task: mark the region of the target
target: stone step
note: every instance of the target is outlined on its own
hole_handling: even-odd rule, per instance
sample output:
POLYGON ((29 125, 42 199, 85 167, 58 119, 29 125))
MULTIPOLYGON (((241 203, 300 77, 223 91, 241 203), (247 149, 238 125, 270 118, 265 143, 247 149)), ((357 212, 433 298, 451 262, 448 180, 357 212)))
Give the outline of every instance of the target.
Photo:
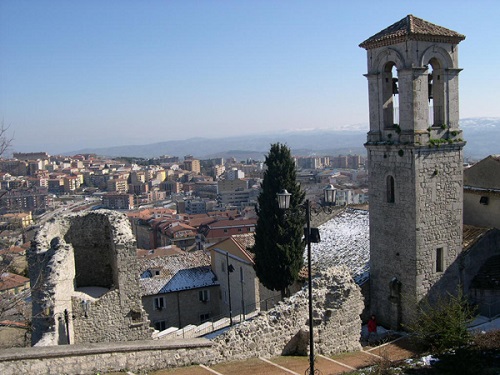
POLYGON ((156 334, 156 338, 159 339, 164 339, 166 335, 167 336, 179 330, 179 328, 175 327, 170 327, 156 334))

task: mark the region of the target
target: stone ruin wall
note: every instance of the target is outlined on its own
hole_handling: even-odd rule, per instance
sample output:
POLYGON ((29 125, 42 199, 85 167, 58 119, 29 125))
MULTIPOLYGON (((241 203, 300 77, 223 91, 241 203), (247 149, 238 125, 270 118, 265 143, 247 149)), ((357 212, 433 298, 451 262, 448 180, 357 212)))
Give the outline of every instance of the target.
MULTIPOLYGON (((267 312, 263 312, 255 318, 233 327, 225 333, 215 338, 216 362, 240 360, 256 357, 270 357, 282 355, 304 355, 308 353, 309 339, 308 316, 308 289, 304 288, 293 296, 277 304, 275 308, 267 312)), ((360 341, 361 325, 360 315, 364 307, 360 289, 354 282, 347 268, 331 268, 322 272, 317 278, 313 279, 313 303, 315 352, 320 354, 329 355, 361 349, 360 341)))
POLYGON ((33 298, 33 344, 42 345, 55 345, 67 343, 64 310, 69 312, 69 331, 71 343, 122 341, 148 339, 151 333, 146 313, 142 308, 138 278, 139 272, 136 257, 135 241, 126 216, 114 211, 101 210, 92 212, 73 214, 57 218, 46 224, 38 233, 28 255, 33 298), (96 298, 77 291, 79 287, 96 288, 105 288, 106 293, 96 298))
POLYGON ((141 374, 146 374, 152 371, 167 368, 187 366, 194 364, 201 364, 210 365, 213 361, 214 355, 212 343, 205 339, 190 339, 188 343, 183 340, 170 341, 150 340, 144 340, 132 342, 119 342, 76 345, 63 345, 52 347, 11 348, 0 351, 0 374, 5 375, 34 374, 57 375, 93 375, 113 372, 141 374))
MULTIPOLYGON (((210 341, 206 339, 174 340, 147 340, 131 342, 113 342, 84 345, 59 346, 54 348, 41 347, 27 348, 17 348, 0 352, 0 373, 8 375, 24 373, 71 374, 94 374, 101 371, 122 371, 126 369, 135 372, 144 372, 161 369, 198 364, 212 365, 222 362, 258 357, 268 358, 285 354, 299 354, 306 355, 308 351, 308 290, 303 289, 290 298, 280 303, 272 310, 261 313, 253 319, 233 327, 223 334, 210 341)), ((328 355, 344 352, 361 350, 360 341, 361 321, 359 315, 363 308, 363 301, 359 287, 353 281, 346 268, 332 268, 321 273, 319 278, 313 280, 315 336, 315 345, 316 353, 328 355)), ((116 294, 108 293, 111 297, 116 294)))

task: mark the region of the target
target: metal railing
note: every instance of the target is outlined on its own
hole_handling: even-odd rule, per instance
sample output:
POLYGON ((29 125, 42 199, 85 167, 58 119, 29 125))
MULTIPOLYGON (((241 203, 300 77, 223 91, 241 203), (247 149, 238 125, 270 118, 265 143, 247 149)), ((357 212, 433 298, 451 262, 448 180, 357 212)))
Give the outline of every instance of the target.
MULTIPOLYGON (((199 337, 219 330, 226 327, 230 326, 230 320, 229 315, 222 314, 217 316, 212 317, 208 320, 198 325, 189 324, 182 328, 174 329, 176 327, 170 327, 156 334, 158 339, 173 338, 188 338, 199 337)), ((254 317, 261 311, 267 311, 271 309, 281 300, 279 295, 263 300, 258 303, 244 305, 243 308, 233 309, 232 319, 233 323, 240 323, 254 317)))

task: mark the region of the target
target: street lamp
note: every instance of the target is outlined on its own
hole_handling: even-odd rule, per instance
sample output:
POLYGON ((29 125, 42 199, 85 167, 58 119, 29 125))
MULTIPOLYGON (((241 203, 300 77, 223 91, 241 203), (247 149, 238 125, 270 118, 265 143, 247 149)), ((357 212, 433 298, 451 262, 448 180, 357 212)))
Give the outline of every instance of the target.
POLYGON ((334 203, 336 198, 336 190, 331 183, 323 189, 324 195, 324 202, 328 205, 330 205, 334 203))
POLYGON ((233 324, 232 313, 231 296, 231 292, 230 275, 234 270, 233 264, 229 264, 229 254, 230 253, 226 252, 226 256, 227 274, 228 294, 229 309, 230 325, 231 327, 233 324))
MULTIPOLYGON (((306 218, 306 224, 305 237, 307 245, 308 283, 309 327, 309 344, 310 348, 309 359, 309 368, 306 372, 306 374, 319 374, 319 369, 316 373, 314 366, 314 346, 313 323, 313 312, 312 289, 312 278, 311 255, 311 242, 319 242, 319 233, 316 228, 311 228, 311 203, 308 198, 304 203, 306 218), (315 233, 314 239, 313 241, 313 236, 315 233)), ((290 206, 290 199, 291 195, 285 188, 279 193, 277 194, 279 209, 288 209, 290 206)), ((323 189, 324 195, 324 200, 325 204, 330 205, 335 201, 335 188, 331 185, 329 185, 323 189)))

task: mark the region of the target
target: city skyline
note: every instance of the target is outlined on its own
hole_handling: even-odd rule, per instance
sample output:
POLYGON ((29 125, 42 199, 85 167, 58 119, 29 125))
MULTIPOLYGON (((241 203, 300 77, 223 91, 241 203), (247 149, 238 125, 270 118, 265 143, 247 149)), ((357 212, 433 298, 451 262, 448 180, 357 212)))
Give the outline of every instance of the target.
POLYGON ((460 44, 460 95, 461 117, 500 117, 495 92, 500 80, 494 71, 500 53, 488 45, 500 35, 500 28, 495 26, 500 3, 493 1, 470 2, 466 1, 422 1, 417 4, 361 1, 354 2, 258 1, 221 2, 215 1, 82 1, 78 2, 50 1, 5 1, 0 2, 0 119, 14 133, 13 151, 45 150, 49 152, 61 152, 89 147, 132 145, 198 137, 212 138, 313 128, 336 129, 349 125, 369 123, 366 74, 366 51, 358 47, 359 43, 409 14, 464 34, 468 38, 460 44))

